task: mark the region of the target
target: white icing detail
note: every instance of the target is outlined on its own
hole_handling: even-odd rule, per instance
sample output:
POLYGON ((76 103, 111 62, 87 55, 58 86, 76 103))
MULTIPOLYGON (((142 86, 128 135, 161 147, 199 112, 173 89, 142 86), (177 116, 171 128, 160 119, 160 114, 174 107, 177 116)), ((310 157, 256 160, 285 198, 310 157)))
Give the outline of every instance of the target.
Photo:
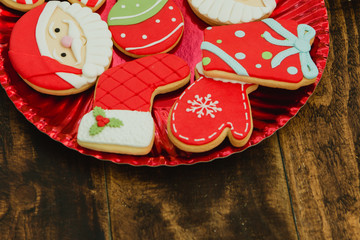
POLYGON ((199 139, 195 139, 193 140, 197 142, 204 141, 205 141, 205 138, 201 138, 199 139))
POLYGON ((137 2, 136 7, 140 7, 140 3, 139 5, 137 2))
POLYGON ((249 123, 246 123, 246 127, 244 131, 246 133, 248 129, 249 123))
POLYGON ((82 3, 86 6, 88 2, 88 0, 81 0, 81 4, 82 3))
POLYGON ((178 102, 177 101, 174 107, 174 110, 176 110, 178 106, 178 102))
POLYGON ((175 124, 172 124, 174 132, 177 133, 177 128, 176 130, 175 124))
POLYGON ((189 140, 189 138, 187 137, 185 137, 181 135, 179 135, 179 137, 185 139, 185 140, 189 140))
POLYGON ((142 35, 143 40, 144 39, 147 39, 147 35, 142 35))
POLYGON ((48 31, 49 29, 49 33, 52 38, 55 39, 57 38, 53 28, 54 24, 54 22, 51 22, 48 31))
POLYGON ((172 120, 175 121, 175 113, 173 113, 172 116, 172 120))
POLYGON ((151 43, 144 46, 138 47, 129 47, 124 49, 128 51, 133 50, 142 49, 153 46, 164 41, 170 37, 172 35, 185 24, 182 21, 173 31, 161 39, 157 41, 151 43))
POLYGON ((298 69, 296 67, 290 66, 292 67, 288 67, 287 71, 290 75, 294 75, 298 73, 298 69))
POLYGON ((176 18, 172 18, 171 21, 174 22, 176 21, 176 18))
POLYGON ((212 27, 207 27, 206 30, 212 30, 212 27))
POLYGON ((158 19, 157 18, 155 22, 157 23, 160 23, 160 20, 158 19))
POLYGON ((234 128, 232 123, 231 122, 227 122, 227 124, 228 124, 232 127, 229 129, 233 130, 234 128))
POLYGON ((179 100, 181 100, 185 93, 185 91, 184 91, 179 98, 179 100))
POLYGON ((78 89, 85 85, 89 83, 90 79, 88 80, 85 79, 85 78, 78 75, 73 74, 69 73, 61 72, 57 72, 56 75, 57 75, 65 81, 74 87, 78 89))
POLYGON ((245 116, 246 120, 248 120, 248 113, 246 111, 245 116))
POLYGON ((169 6, 169 9, 172 10, 174 9, 173 6, 169 6))
POLYGON ((189 3, 195 8, 203 15, 208 18, 214 21, 224 23, 231 23, 235 24, 257 20, 271 13, 275 9, 276 5, 276 0, 263 0, 264 7, 260 6, 251 6, 244 3, 239 2, 236 0, 189 0, 189 3))
MULTIPOLYGON (((189 90, 194 86, 195 82, 194 82, 186 89, 189 90)), ((204 77, 201 77, 197 80, 200 80, 204 77)))
POLYGON ((247 105, 244 101, 243 106, 244 104, 244 110, 248 109, 247 108, 247 105))
POLYGON ((121 35, 121 38, 125 38, 126 36, 126 34, 125 33, 121 33, 120 37, 121 35))
POLYGON ((211 96, 211 94, 207 94, 207 96, 203 97, 199 97, 199 95, 195 95, 195 100, 188 100, 187 103, 191 105, 190 108, 186 108, 186 112, 191 112, 197 114, 197 117, 200 118, 204 116, 208 116, 208 114, 211 118, 215 118, 215 114, 213 113, 221 112, 222 108, 217 107, 217 104, 219 104, 219 101, 212 101, 211 96))
POLYGON ((121 5, 121 8, 125 8, 126 6, 125 5, 121 5))
POLYGON ((86 142, 100 144, 107 144, 123 146, 140 147, 140 148, 147 147, 152 144, 152 141, 154 133, 154 122, 150 112, 144 112, 124 110, 105 110, 106 116, 108 118, 117 118, 123 122, 123 126, 118 128, 110 127, 105 126, 103 130, 99 133, 95 135, 91 136, 89 130, 92 125, 96 123, 96 119, 93 115, 93 111, 86 114, 82 119, 79 126, 77 139, 83 142, 86 142))
POLYGON ((236 53, 235 56, 237 59, 242 60, 246 58, 246 55, 243 53, 236 53))
POLYGON ((242 137, 244 135, 235 131, 233 133, 242 137))
POLYGON ((162 0, 158 0, 158 1, 153 4, 155 5, 153 5, 149 8, 142 12, 134 15, 125 16, 121 16, 115 17, 110 18, 110 20, 120 19, 124 19, 133 18, 140 16, 150 11, 158 5, 162 0))
POLYGON ((243 92, 242 95, 243 99, 245 99, 245 94, 243 92))
POLYGON ((261 68, 263 66, 260 64, 256 64, 255 68, 256 67, 257 68, 261 68))
POLYGON ((241 38, 245 36, 245 32, 241 30, 239 30, 235 32, 235 36, 241 38))
POLYGON ((213 137, 218 133, 216 132, 215 132, 209 136, 208 137, 209 139, 213 137))
MULTIPOLYGON (((80 27, 83 31, 86 41, 85 49, 86 55, 84 62, 85 62, 82 70, 82 75, 71 74, 67 73, 57 73, 59 77, 65 76, 67 82, 78 82, 87 83, 95 81, 99 75, 101 75, 109 64, 112 54, 112 46, 111 33, 108 29, 107 24, 103 21, 97 13, 93 13, 91 9, 87 7, 82 7, 76 3, 71 5, 67 2, 49 1, 45 6, 38 19, 35 32, 36 40, 41 56, 46 56, 52 58, 54 58, 49 49, 47 44, 46 37, 47 26, 50 18, 57 7, 58 7, 70 15, 79 23, 80 27), (69 79, 73 76, 73 80, 69 79), (95 52, 97 54, 91 54, 95 52)), ((73 31, 70 23, 69 31, 73 31)), ((78 84, 74 84, 78 87, 78 84)))
POLYGON ((221 130, 225 125, 226 124, 222 124, 218 129, 219 130, 221 130))

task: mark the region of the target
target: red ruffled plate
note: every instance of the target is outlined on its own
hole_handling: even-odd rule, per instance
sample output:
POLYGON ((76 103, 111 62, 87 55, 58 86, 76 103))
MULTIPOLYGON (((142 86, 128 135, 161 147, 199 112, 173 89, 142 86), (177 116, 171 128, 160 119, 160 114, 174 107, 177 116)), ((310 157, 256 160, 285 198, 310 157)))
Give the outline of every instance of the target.
MULTIPOLYGON (((233 148, 227 140, 218 147, 208 152, 199 154, 187 153, 179 150, 167 139, 166 124, 169 110, 182 91, 179 91, 157 97, 154 102, 153 113, 156 125, 156 137, 152 152, 145 156, 133 156, 107 153, 89 150, 79 146, 76 141, 77 129, 82 116, 92 109, 93 99, 93 89, 73 96, 61 97, 50 96, 38 93, 24 83, 13 69, 7 56, 9 39, 12 28, 22 13, 10 10, 1 5, 0 10, 0 83, 18 110, 41 131, 53 139, 62 143, 66 146, 83 154, 92 156, 99 159, 139 166, 141 165, 154 166, 164 165, 173 166, 184 164, 191 164, 210 161, 216 158, 222 158, 234 153, 242 151, 249 147, 258 143, 286 124, 299 110, 306 102, 319 82, 325 67, 329 49, 329 28, 326 8, 323 0, 279 0, 278 5, 271 17, 278 19, 292 19, 310 25, 316 30, 317 34, 311 53, 314 60, 319 69, 320 73, 315 84, 293 91, 260 87, 250 95, 250 100, 253 114, 254 130, 249 142, 243 148, 233 148)), ((183 37, 179 45, 171 52, 185 59, 192 70, 201 59, 200 45, 202 41, 202 30, 208 26, 197 18, 193 13, 185 0, 175 0, 184 15, 185 29, 183 37)), ((132 60, 115 49, 112 66, 116 66, 123 62, 132 60)), ((98 11, 105 21, 111 7, 115 4, 115 0, 108 0, 105 5, 98 11)))

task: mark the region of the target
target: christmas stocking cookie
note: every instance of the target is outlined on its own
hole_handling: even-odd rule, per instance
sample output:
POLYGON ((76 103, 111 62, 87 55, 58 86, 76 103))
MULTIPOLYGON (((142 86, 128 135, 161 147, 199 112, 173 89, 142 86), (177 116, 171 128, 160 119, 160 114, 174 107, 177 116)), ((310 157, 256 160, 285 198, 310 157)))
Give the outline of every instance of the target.
POLYGON ((202 73, 201 64, 197 64, 197 69, 201 77, 186 89, 174 105, 169 115, 168 124, 168 134, 170 139, 176 146, 185 151, 192 152, 203 152, 217 147, 227 136, 233 146, 240 147, 246 144, 251 135, 253 127, 251 110, 249 102, 248 94, 257 89, 257 85, 251 84, 246 84, 235 81, 229 81, 222 79, 213 79, 205 77, 202 73))
POLYGON ((141 57, 159 53, 164 53, 169 51, 175 47, 179 41, 183 33, 184 25, 183 16, 173 0, 119 0, 112 8, 108 16, 108 22, 109 28, 112 33, 114 44, 120 51, 132 57, 141 57))
POLYGON ((319 72, 311 57, 310 52, 312 43, 315 36, 315 30, 308 25, 300 24, 290 20, 276 20, 268 18, 258 22, 240 24, 215 27, 210 27, 204 31, 204 41, 201 46, 203 57, 204 74, 209 77, 222 78, 236 80, 271 87, 289 89, 296 89, 300 87, 314 83, 319 72))
POLYGON ((272 13, 276 6, 276 0, 188 0, 190 6, 196 15, 201 19, 210 25, 216 25, 237 24, 255 21, 258 20, 269 17, 271 13, 272 13))
POLYGON ((187 63, 175 55, 165 54, 159 54, 129 62, 123 64, 108 70, 101 76, 96 87, 94 109, 83 117, 79 126, 77 140, 80 146, 100 151, 138 155, 143 155, 151 151, 154 139, 154 122, 151 113, 153 98, 158 94, 173 91, 183 86, 189 81, 190 73, 187 63))
POLYGON ((44 3, 45 0, 4 0, 0 2, 2 3, 6 6, 12 9, 24 12, 28 11, 44 3))

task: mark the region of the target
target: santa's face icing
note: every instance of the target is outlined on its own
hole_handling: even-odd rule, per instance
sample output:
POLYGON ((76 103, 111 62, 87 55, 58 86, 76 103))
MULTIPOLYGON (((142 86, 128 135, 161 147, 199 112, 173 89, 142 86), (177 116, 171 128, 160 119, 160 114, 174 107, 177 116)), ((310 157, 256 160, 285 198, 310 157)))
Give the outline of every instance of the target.
POLYGON ((84 35, 83 31, 77 21, 73 17, 66 13, 60 8, 56 8, 53 13, 49 20, 48 24, 46 28, 46 40, 49 52, 51 57, 64 64, 78 68, 82 68, 85 62, 86 50, 86 38, 84 35))

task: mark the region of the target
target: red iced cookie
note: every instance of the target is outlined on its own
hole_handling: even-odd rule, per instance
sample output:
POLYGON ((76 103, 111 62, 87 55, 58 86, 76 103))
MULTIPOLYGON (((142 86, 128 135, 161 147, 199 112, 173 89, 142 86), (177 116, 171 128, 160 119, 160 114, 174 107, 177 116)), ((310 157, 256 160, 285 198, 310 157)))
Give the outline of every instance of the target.
POLYGON ((233 146, 240 147, 246 144, 252 132, 253 127, 250 103, 247 95, 257 88, 257 85, 226 81, 218 79, 216 80, 202 76, 186 89, 174 105, 170 113, 168 121, 168 133, 171 140, 176 146, 183 150, 191 152, 203 152, 211 149, 217 146, 227 137, 228 137, 233 146))
POLYGON ((168 54, 159 54, 131 61, 107 70, 100 78, 96 87, 95 95, 94 110, 88 113, 82 118, 78 131, 78 142, 81 146, 92 149, 102 151, 136 155, 141 155, 146 154, 151 150, 154 139, 154 121, 151 114, 152 103, 155 95, 168 92, 173 91, 183 86, 189 81, 190 75, 190 70, 186 62, 177 56, 168 54))
POLYGON ((118 1, 111 10, 108 17, 108 22, 109 28, 112 33, 114 44, 117 48, 126 54, 133 57, 140 57, 160 53, 164 53, 169 51, 176 46, 182 36, 184 25, 183 16, 173 0, 140 0, 134 1, 132 0, 118 1))

